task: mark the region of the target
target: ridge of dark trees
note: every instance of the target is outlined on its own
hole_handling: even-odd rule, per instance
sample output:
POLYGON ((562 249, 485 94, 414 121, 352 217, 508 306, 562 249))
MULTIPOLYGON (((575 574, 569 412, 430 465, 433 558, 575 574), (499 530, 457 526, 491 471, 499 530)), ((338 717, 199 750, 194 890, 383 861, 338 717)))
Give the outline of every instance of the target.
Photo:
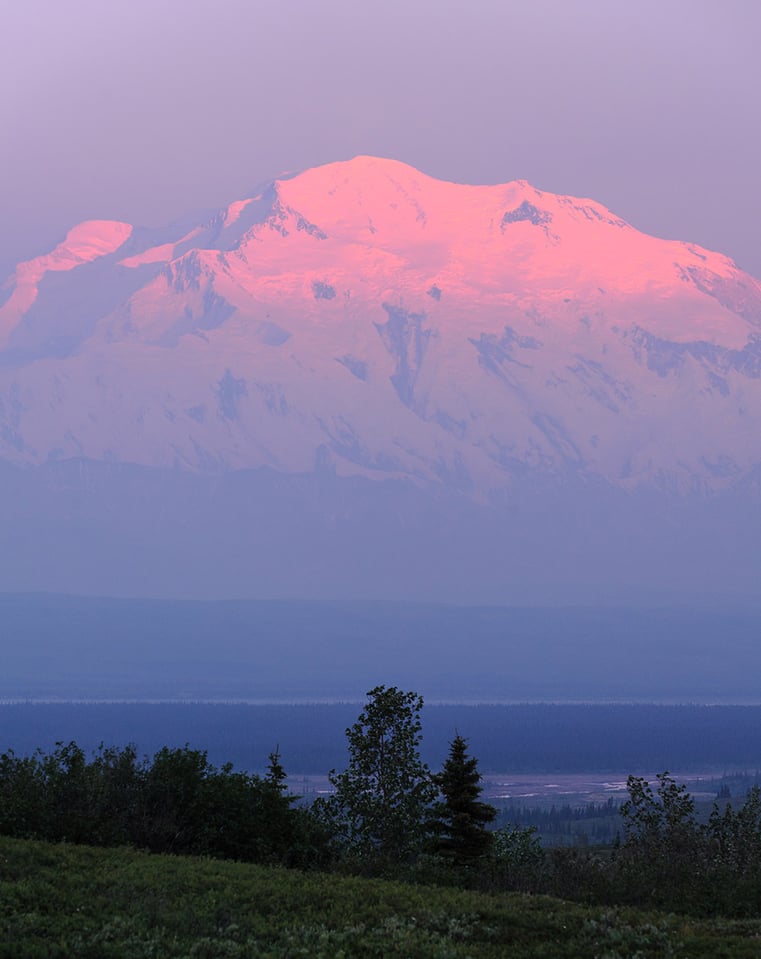
POLYGON ((52 752, 20 757, 11 751, 0 756, 0 833, 15 837, 111 846, 129 845, 152 852, 210 856, 262 863, 270 862, 303 867, 319 863, 325 854, 326 840, 312 816, 285 789, 285 775, 278 752, 272 752, 266 777, 234 771, 230 764, 218 769, 209 763, 205 752, 188 747, 159 750, 152 759, 139 758, 133 745, 119 749, 101 746, 89 762, 83 750, 73 742, 58 744, 52 752))

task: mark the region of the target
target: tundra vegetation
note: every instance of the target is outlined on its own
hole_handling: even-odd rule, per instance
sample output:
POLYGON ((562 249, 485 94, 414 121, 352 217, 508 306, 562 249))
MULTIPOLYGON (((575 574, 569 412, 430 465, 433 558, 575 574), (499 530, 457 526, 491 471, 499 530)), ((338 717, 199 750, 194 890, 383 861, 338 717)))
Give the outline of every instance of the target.
POLYGON ((707 822, 697 822, 691 795, 666 772, 653 784, 631 775, 618 842, 604 849, 542 849, 534 830, 508 824, 493 829, 496 810, 482 800, 477 758, 469 756, 467 739, 456 733, 441 772, 431 773, 419 757, 421 696, 381 685, 372 690, 356 723, 347 729, 349 761, 345 772, 331 772, 334 794, 307 806, 286 791, 286 773, 278 750, 271 753, 264 777, 212 766, 202 750, 166 748, 142 760, 133 747, 100 749, 89 759, 75 743, 59 744, 50 754, 0 755, 0 959, 4 956, 389 956, 499 956, 507 946, 526 956, 752 956, 761 936, 761 792, 752 787, 744 800, 715 805, 707 822))

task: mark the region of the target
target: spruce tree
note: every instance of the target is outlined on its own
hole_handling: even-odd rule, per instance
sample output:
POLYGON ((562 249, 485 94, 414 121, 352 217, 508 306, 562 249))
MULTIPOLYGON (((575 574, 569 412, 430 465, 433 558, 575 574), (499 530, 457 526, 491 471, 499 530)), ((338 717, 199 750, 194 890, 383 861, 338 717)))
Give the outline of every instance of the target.
POLYGON ((467 741, 458 734, 450 744, 450 752, 441 772, 433 776, 433 780, 444 799, 434 804, 430 825, 433 851, 450 859, 455 863, 464 864, 475 861, 489 851, 493 842, 493 833, 486 828, 496 818, 497 810, 492 805, 479 801, 482 789, 477 759, 467 755, 467 741))
POLYGON ((281 756, 278 745, 268 756, 268 762, 267 773, 264 780, 268 785, 281 794, 285 794, 287 787, 287 775, 281 761, 281 756))

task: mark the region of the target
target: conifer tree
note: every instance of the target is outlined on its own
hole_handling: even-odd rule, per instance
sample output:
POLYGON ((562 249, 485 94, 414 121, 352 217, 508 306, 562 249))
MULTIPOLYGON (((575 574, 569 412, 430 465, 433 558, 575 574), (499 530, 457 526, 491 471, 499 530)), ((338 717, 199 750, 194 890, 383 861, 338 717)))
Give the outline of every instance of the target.
POLYGON ((287 775, 281 761, 281 756, 278 743, 274 751, 270 752, 268 759, 267 773, 264 780, 267 784, 280 793, 285 793, 287 786, 287 775))
POLYGON ((482 790, 477 758, 467 755, 467 740, 458 734, 450 744, 450 752, 441 772, 433 776, 433 781, 444 798, 433 806, 430 828, 433 835, 433 850, 457 863, 469 863, 486 854, 492 846, 494 836, 486 827, 496 818, 497 810, 491 805, 479 800, 482 790))

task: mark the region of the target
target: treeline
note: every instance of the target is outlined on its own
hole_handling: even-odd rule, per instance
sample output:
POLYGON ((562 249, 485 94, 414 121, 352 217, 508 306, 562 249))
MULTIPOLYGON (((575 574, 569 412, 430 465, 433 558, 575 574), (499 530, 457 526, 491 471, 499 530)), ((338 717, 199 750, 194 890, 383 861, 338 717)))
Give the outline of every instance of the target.
MULTIPOLYGON (((675 768, 704 773, 734 768, 756 770, 761 756, 761 706, 563 705, 426 705, 421 757, 433 768, 444 762, 453 730, 464 729, 485 773, 616 772, 675 768)), ((322 773, 345 762, 344 730, 353 722, 360 708, 356 702, 339 704, 266 705, 175 703, 80 703, 0 704, 1 749, 12 747, 19 755, 40 747, 50 751, 58 740, 75 741, 90 754, 101 741, 118 746, 134 742, 142 753, 152 754, 164 746, 180 747, 189 741, 218 766, 230 760, 236 768, 264 772, 266 757, 277 739, 291 775, 322 773)))
MULTIPOLYGON (((609 905, 625 904, 700 914, 756 915, 761 895, 761 789, 753 785, 744 798, 715 803, 707 821, 698 821, 692 796, 666 772, 658 776, 655 788, 642 778, 628 777, 628 798, 618 811, 621 832, 611 849, 542 848, 535 828, 498 818, 496 808, 482 801, 478 760, 469 753, 467 739, 456 734, 441 770, 432 773, 420 756, 422 697, 383 685, 369 692, 368 702, 355 723, 346 730, 350 757, 345 771, 330 773, 333 793, 302 806, 285 789, 286 775, 278 750, 271 753, 265 776, 212 766, 203 750, 164 747, 151 758, 139 758, 135 747, 101 748, 89 759, 76 743, 58 744, 52 752, 19 757, 10 751, 0 756, 0 833, 17 837, 110 846, 127 844, 155 852, 191 854, 470 887, 485 890, 520 890, 609 905)), ((615 816, 613 803, 577 811, 599 821, 615 816)))
POLYGON ((104 846, 129 845, 152 852, 200 855, 263 863, 268 862, 301 867, 322 864, 327 858, 328 838, 309 811, 299 807, 284 785, 286 776, 277 753, 271 753, 266 777, 234 771, 229 764, 217 770, 208 760, 205 752, 186 747, 161 749, 151 758, 140 759, 134 747, 114 748, 101 747, 89 761, 77 743, 58 744, 52 752, 20 757, 9 751, 0 757, 0 833, 8 836, 104 846))
POLYGON ((620 803, 610 798, 605 803, 592 802, 574 806, 568 804, 547 806, 533 806, 510 804, 501 808, 496 821, 500 824, 535 829, 540 837, 543 845, 582 845, 587 843, 610 844, 620 837, 623 823, 620 814, 620 803))

